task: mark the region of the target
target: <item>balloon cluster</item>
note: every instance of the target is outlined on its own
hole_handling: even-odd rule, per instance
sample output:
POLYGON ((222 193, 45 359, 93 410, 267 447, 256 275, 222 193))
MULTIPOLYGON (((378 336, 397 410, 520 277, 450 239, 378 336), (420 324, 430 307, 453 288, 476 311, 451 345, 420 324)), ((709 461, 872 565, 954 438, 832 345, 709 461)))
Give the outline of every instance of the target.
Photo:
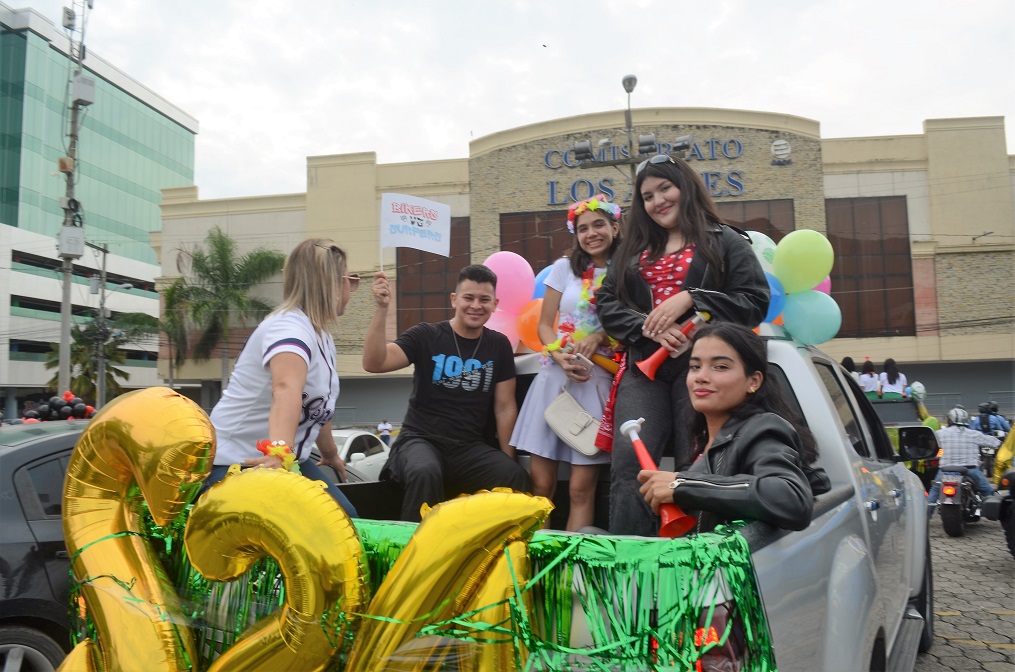
POLYGON ((49 421, 83 419, 90 418, 95 414, 96 410, 93 406, 85 404, 83 400, 68 390, 64 392, 62 396, 53 396, 47 401, 40 404, 33 409, 25 411, 22 420, 23 424, 28 424, 49 421))
POLYGON ((763 321, 781 325, 797 340, 805 344, 816 345, 832 339, 838 332, 841 325, 841 312, 835 300, 830 296, 831 284, 829 274, 835 261, 832 246, 824 235, 814 230, 800 229, 787 234, 777 245, 767 235, 754 231, 748 231, 754 251, 760 262, 770 286, 771 298, 768 312, 763 321))
POLYGON ((543 298, 534 296, 538 286, 545 289, 540 278, 538 283, 529 262, 519 255, 508 251, 498 251, 488 257, 483 263, 497 274, 498 279, 497 288, 498 307, 486 326, 505 335, 511 343, 514 349, 521 339, 527 346, 537 351, 543 348, 536 332, 543 298))

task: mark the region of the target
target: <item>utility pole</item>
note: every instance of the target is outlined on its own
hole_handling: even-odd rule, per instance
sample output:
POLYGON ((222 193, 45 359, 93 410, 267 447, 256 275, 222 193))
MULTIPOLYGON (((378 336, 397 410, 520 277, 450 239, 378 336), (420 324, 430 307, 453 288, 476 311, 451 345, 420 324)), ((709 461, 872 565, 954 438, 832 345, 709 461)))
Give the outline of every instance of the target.
POLYGON ((84 38, 85 12, 92 7, 92 0, 75 0, 73 9, 63 8, 63 26, 68 33, 70 46, 69 55, 76 67, 68 85, 70 93, 70 117, 68 135, 67 155, 59 158, 57 167, 66 177, 66 196, 59 201, 65 215, 58 240, 58 253, 62 260, 61 332, 60 336, 58 382, 58 394, 70 388, 70 335, 72 310, 71 299, 71 289, 73 281, 73 261, 83 256, 85 239, 80 203, 75 197, 75 181, 79 117, 80 109, 94 102, 95 80, 82 74, 82 63, 85 57, 84 38), (81 29, 75 37, 78 12, 81 16, 81 29))
POLYGON ((106 398, 106 345, 108 338, 106 326, 105 301, 107 274, 107 267, 106 263, 108 252, 108 246, 104 244, 100 246, 89 243, 85 243, 90 247, 102 252, 101 273, 99 277, 99 309, 96 321, 96 355, 97 359, 96 398, 95 408, 100 409, 104 406, 106 398))

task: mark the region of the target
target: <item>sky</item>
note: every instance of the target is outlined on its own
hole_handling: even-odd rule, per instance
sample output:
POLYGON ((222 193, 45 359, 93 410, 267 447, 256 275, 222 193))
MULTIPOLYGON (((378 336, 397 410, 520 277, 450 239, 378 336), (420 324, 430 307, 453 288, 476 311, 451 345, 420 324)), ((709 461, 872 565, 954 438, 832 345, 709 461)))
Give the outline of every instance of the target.
MULTIPOLYGON (((307 156, 373 151, 381 163, 467 158, 471 139, 546 120, 606 111, 622 111, 628 105, 621 78, 634 73, 639 82, 631 97, 631 107, 713 107, 782 113, 820 121, 822 138, 921 134, 924 119, 981 116, 1015 117, 1015 4, 1010 0, 852 0, 713 0, 508 0, 504 2, 416 0, 335 1, 195 0, 96 0, 87 17, 86 47, 197 119, 195 182, 203 199, 305 192, 307 156)), ((4 0, 12 8, 30 7, 58 25, 65 0, 4 0)), ((1015 153, 1015 129, 1006 128, 1008 153, 1015 153)))

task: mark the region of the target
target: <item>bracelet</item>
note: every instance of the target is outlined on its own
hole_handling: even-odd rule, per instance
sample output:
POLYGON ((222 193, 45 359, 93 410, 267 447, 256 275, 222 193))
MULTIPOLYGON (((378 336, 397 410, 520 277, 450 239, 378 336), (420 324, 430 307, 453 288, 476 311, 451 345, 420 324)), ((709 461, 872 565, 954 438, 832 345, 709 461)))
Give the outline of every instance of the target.
POLYGON ((288 443, 284 441, 259 440, 256 445, 258 451, 267 456, 272 456, 279 457, 282 461, 282 468, 289 471, 298 470, 298 466, 294 465, 296 457, 293 453, 288 443))

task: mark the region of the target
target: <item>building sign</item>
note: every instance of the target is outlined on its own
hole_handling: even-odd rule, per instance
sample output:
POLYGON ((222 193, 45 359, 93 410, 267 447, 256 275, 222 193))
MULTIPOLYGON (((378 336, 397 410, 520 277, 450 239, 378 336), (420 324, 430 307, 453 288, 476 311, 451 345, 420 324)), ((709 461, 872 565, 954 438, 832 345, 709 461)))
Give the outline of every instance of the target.
MULTIPOLYGON (((558 206, 588 198, 598 193, 602 193, 615 202, 619 196, 621 202, 631 202, 631 187, 625 179, 619 186, 614 178, 587 178, 569 179, 547 181, 547 205, 558 206)), ((688 163, 727 160, 735 160, 743 155, 744 143, 738 138, 712 138, 699 142, 693 142, 684 157, 688 163)), ((736 169, 727 171, 717 170, 703 170, 699 171, 708 192, 714 198, 742 196, 746 190, 743 170, 736 169)), ((545 167, 551 170, 578 169, 584 162, 575 158, 574 148, 562 149, 551 149, 545 153, 543 161, 545 167)), ((601 147, 592 161, 614 161, 628 158, 630 154, 626 145, 601 147)), ((673 147, 668 143, 659 143, 656 150, 661 154, 668 154, 673 147)))

